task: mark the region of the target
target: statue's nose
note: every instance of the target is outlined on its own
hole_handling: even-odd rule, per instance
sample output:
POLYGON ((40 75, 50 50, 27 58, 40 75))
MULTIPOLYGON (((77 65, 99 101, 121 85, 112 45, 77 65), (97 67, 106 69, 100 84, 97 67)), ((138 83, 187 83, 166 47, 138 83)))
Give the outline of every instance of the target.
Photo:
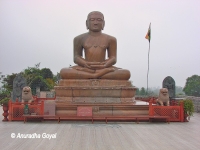
POLYGON ((94 24, 98 24, 98 22, 95 18, 94 23, 94 24))

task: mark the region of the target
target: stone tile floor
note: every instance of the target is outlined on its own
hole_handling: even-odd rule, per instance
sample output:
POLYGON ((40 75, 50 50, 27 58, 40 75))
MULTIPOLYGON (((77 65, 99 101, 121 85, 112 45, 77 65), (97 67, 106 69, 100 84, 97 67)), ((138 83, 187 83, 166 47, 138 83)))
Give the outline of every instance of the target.
MULTIPOLYGON (((19 121, 7 122, 0 122, 0 150, 24 150, 22 149, 30 150, 38 149, 39 150, 53 150, 51 149, 60 150, 133 150, 131 149, 138 150, 196 150, 200 149, 200 113, 195 113, 193 118, 192 116, 189 122, 185 123, 177 122, 172 122, 169 124, 162 122, 141 122, 139 125, 134 122, 110 122, 106 125, 105 122, 99 122, 95 121, 93 125, 91 122, 85 121, 63 121, 58 124, 57 121, 31 122, 24 123, 19 121), (31 134, 32 137, 35 136, 35 138, 22 138, 22 136, 27 136, 27 134, 31 134), (40 134, 40 138, 36 138, 36 134, 39 137, 40 134), (16 138, 12 138, 12 136, 16 138)), ((0 112, 2 115, 2 108, 0 108, 0 112)), ((3 119, 3 116, 0 118, 3 119)))

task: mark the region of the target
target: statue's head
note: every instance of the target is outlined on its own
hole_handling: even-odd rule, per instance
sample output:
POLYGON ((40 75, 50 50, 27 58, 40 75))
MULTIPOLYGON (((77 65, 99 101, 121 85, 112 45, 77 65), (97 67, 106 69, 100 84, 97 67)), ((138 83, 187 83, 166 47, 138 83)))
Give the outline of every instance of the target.
POLYGON ((103 30, 105 24, 104 17, 102 13, 97 11, 94 11, 89 13, 86 21, 86 25, 87 29, 92 30, 90 31, 98 32, 102 30, 103 30))
POLYGON ((169 100, 169 96, 168 89, 166 88, 161 88, 160 91, 159 95, 159 99, 164 102, 170 101, 169 100))
POLYGON ((22 99, 26 101, 29 100, 33 99, 32 98, 32 95, 31 88, 27 86, 25 86, 24 88, 23 86, 22 95, 22 99))
POLYGON ((160 90, 160 94, 164 95, 164 96, 168 95, 168 89, 166 88, 161 88, 160 90))

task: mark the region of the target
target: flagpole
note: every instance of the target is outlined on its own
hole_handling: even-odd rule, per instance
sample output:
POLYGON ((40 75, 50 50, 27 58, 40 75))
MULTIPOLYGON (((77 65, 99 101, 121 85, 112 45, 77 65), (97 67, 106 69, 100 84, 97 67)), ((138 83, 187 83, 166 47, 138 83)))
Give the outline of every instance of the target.
POLYGON ((150 22, 149 27, 147 34, 146 34, 145 38, 148 39, 149 43, 148 57, 148 63, 147 76, 147 86, 146 95, 148 95, 148 82, 149 68, 149 59, 150 51, 150 47, 151 33, 151 24, 150 22))
POLYGON ((149 60, 150 48, 150 42, 149 40, 149 44, 148 57, 148 64, 147 77, 147 87, 146 96, 148 93, 148 81, 149 69, 149 60))

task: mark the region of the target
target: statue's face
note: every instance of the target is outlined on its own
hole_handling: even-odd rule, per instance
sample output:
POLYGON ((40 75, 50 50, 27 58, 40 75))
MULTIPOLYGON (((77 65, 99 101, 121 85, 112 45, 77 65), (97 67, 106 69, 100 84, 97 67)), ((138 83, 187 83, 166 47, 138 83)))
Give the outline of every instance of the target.
POLYGON ((23 89, 23 93, 26 94, 30 93, 31 90, 30 87, 24 87, 23 89))
POLYGON ((168 89, 164 88, 163 87, 160 91, 164 96, 168 94, 168 89))
POLYGON ((86 22, 87 28, 92 31, 97 32, 98 32, 102 30, 104 26, 104 19, 102 15, 103 14, 97 13, 93 13, 91 14, 90 14, 86 22))

